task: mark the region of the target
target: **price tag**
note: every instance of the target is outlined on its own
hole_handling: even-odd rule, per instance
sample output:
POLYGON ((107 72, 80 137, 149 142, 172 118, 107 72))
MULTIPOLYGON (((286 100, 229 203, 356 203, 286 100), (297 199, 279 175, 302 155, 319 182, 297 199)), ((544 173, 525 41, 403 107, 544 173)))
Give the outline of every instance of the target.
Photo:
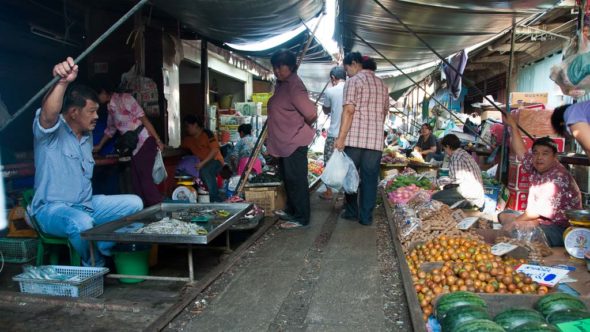
POLYGON ((492 254, 497 256, 501 256, 517 248, 518 246, 513 244, 501 242, 496 244, 491 248, 491 252, 492 254))
POLYGON ((527 275, 533 279, 537 283, 551 287, 555 286, 559 281, 569 273, 569 271, 564 269, 548 267, 549 266, 542 266, 526 264, 521 264, 516 270, 517 272, 521 272, 527 275))
POLYGON ((461 230, 467 230, 472 227, 479 218, 480 217, 468 217, 463 219, 457 224, 457 228, 461 230))

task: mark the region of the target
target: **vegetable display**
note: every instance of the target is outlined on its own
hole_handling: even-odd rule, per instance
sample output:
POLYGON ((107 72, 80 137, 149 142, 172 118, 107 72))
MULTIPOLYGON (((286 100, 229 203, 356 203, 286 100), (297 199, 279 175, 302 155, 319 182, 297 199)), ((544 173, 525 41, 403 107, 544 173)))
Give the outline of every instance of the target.
POLYGON ((414 185, 423 189, 431 189, 432 185, 431 181, 426 178, 417 179, 419 178, 414 175, 400 175, 395 178, 389 181, 385 186, 386 192, 390 192, 401 187, 405 187, 410 185, 414 185))
POLYGON ((504 258, 491 254, 491 246, 481 241, 464 237, 450 237, 442 235, 426 243, 416 245, 406 257, 414 285, 425 319, 432 314, 434 299, 441 294, 460 292, 458 295, 447 297, 451 300, 446 300, 437 304, 437 317, 444 318, 445 312, 461 303, 468 306, 481 302, 473 299, 473 295, 465 295, 469 292, 528 294, 546 294, 549 289, 545 286, 539 286, 529 277, 521 273, 517 273, 513 267, 526 261, 508 257, 504 258), (434 263, 440 267, 428 270, 426 263, 434 263), (453 303, 452 298, 459 304, 453 306, 446 303, 453 303))
POLYGON ((320 176, 323 172, 324 168, 324 166, 323 162, 315 160, 309 160, 308 163, 308 172, 316 176, 320 176))

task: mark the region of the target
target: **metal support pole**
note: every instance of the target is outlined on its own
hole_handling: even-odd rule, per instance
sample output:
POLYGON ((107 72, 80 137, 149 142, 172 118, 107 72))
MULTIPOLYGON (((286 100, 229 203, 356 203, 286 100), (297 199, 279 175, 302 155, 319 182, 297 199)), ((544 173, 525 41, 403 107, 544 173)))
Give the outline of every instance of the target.
MULTIPOLYGON (((512 75, 513 68, 514 62, 514 51, 515 41, 516 27, 515 20, 513 17, 513 22, 511 38, 511 43, 509 63, 509 69, 507 77, 506 86, 506 110, 507 116, 511 116, 510 96, 512 75)), ((504 177, 503 169, 509 169, 504 165, 507 163, 506 142, 508 134, 505 126, 503 131, 503 135, 502 140, 499 173, 498 171, 499 176, 498 178, 501 183, 504 177)))
POLYGON ((201 86, 203 97, 203 109, 204 115, 207 115, 208 109, 209 103, 210 105, 209 94, 210 94, 208 62, 208 42, 206 38, 201 38, 201 63, 200 72, 201 86))
MULTIPOLYGON (((399 67, 395 63, 390 60, 372 45, 353 31, 352 33, 363 42, 372 49, 397 70, 403 74, 407 78, 418 88, 422 89, 419 83, 418 83, 410 76, 406 73, 399 67)), ((428 92, 424 90, 425 96, 429 96, 433 100, 445 110, 453 117, 461 123, 465 124, 461 119, 436 98, 428 93, 428 92)), ((491 147, 491 144, 485 140, 469 126, 467 128, 472 131, 475 135, 480 138, 481 142, 490 147, 491 147)))
MULTIPOLYGON (((506 115, 506 112, 496 105, 494 101, 481 91, 472 81, 465 78, 461 72, 457 69, 433 48, 422 38, 415 32, 396 15, 383 5, 377 0, 373 1, 391 16, 397 20, 403 27, 415 37, 434 54, 446 65, 453 70, 456 74, 460 76, 465 83, 470 87, 474 89, 484 97, 490 104, 504 115, 506 115)), ((518 128, 526 135, 534 141, 534 137, 528 133, 528 132, 518 125, 518 128)), ((353 32, 355 35, 357 34, 353 32)))
POLYGON ((578 29, 577 33, 578 41, 577 46, 578 44, 578 50, 579 52, 583 44, 579 41, 583 40, 583 31, 584 21, 585 11, 587 3, 587 0, 582 0, 580 3, 578 11, 578 29))
POLYGON ((193 254, 193 249, 191 244, 188 244, 188 256, 189 274, 189 282, 193 282, 195 281, 194 276, 193 254))
MULTIPOLYGON (((141 0, 123 16, 97 39, 84 51, 80 55, 74 59, 74 63, 78 64, 113 32, 118 28, 145 4, 149 0, 141 0)), ((6 122, 2 128, 0 128, 0 132, 9 126, 9 124, 17 118, 34 103, 37 99, 43 95, 54 85, 59 81, 61 77, 57 75, 40 90, 6 122)))

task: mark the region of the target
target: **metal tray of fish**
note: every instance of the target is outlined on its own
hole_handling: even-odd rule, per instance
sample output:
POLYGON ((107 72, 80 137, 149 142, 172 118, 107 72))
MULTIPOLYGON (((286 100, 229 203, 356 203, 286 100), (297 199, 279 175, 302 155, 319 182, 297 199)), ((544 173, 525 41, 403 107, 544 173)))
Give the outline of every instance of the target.
POLYGON ((82 233, 82 238, 89 240, 95 240, 121 242, 167 243, 202 244, 207 244, 241 219, 253 205, 249 203, 162 203, 143 210, 131 216, 98 226, 82 233), (146 229, 150 229, 151 233, 143 233, 146 229), (158 225, 165 225, 170 227, 158 227, 158 225), (172 219, 173 223, 167 222, 172 219))

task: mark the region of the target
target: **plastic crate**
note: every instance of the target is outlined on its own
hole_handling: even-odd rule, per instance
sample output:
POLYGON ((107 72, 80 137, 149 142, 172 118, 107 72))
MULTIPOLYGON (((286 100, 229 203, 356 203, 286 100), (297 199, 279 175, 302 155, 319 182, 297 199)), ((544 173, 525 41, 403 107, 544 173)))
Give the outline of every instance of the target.
POLYGON ((5 262, 10 263, 25 263, 30 261, 36 257, 37 245, 37 239, 19 238, 0 238, 0 253, 1 251, 5 262))
POLYGON ((21 274, 13 277, 13 280, 19 282, 21 292, 26 293, 58 296, 73 297, 97 297, 103 294, 103 276, 109 272, 109 268, 99 267, 84 267, 62 266, 52 266, 58 273, 70 276, 78 276, 82 279, 74 281, 49 280, 41 279, 33 279, 21 274))
POLYGON ((257 102, 261 102, 263 107, 267 106, 268 101, 272 95, 271 93, 253 93, 252 96, 252 100, 255 104, 257 102))

